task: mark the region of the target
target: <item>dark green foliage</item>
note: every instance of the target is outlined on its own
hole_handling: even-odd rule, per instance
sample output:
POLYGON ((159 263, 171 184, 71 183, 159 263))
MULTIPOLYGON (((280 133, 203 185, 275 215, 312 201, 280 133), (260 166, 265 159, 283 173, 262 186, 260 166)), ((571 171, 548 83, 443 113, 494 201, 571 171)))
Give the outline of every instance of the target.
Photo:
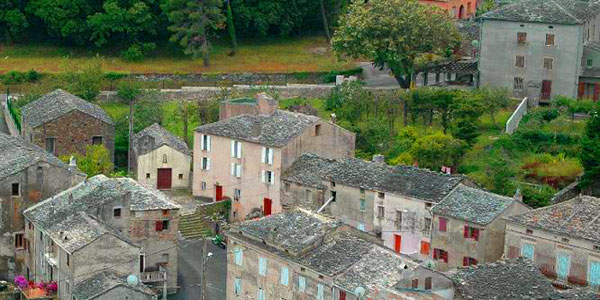
POLYGON ((107 80, 115 81, 121 79, 122 79, 128 76, 127 74, 118 72, 108 72, 104 74, 104 78, 109 79, 107 80))
POLYGON ((554 195, 558 191, 548 186, 533 187, 531 186, 521 186, 521 192, 523 196, 523 202, 533 208, 537 208, 547 206, 551 204, 550 200, 554 195))
POLYGON ((560 115, 559 111, 555 109, 551 109, 551 110, 544 111, 542 115, 542 119, 547 122, 549 122, 555 119, 560 115))
POLYGON ((5 40, 8 42, 12 42, 15 38, 20 39, 23 37, 22 35, 29 26, 25 13, 22 10, 22 6, 20 1, 12 0, 0 0, 0 29, 4 35, 5 40))
POLYGON ((0 76, 3 84, 7 85, 18 84, 26 82, 32 83, 38 81, 42 75, 38 72, 34 70, 29 71, 25 72, 14 71, 10 71, 0 76))
POLYGON ((235 27, 232 9, 231 7, 230 0, 227 0, 227 27, 232 45, 232 54, 235 54, 237 50, 237 40, 235 27))
POLYGON ((121 56, 124 60, 131 61, 140 61, 144 58, 146 54, 150 52, 156 48, 156 44, 154 43, 134 43, 125 50, 121 52, 121 56))
POLYGON ((468 145, 472 146, 476 141, 476 139, 480 134, 478 126, 475 125, 473 120, 462 119, 457 122, 453 129, 452 133, 455 137, 465 141, 468 145))
POLYGON ((35 82, 42 78, 42 74, 32 69, 25 73, 25 78, 27 82, 35 82))
POLYGON ((581 148, 580 159, 584 169, 584 174, 581 179, 581 185, 584 187, 588 186, 593 183, 596 183, 600 181, 600 116, 597 110, 592 113, 590 118, 587 122, 585 135, 581 143, 581 148))
POLYGON ((72 42, 82 45, 89 41, 90 37, 90 33, 87 22, 88 17, 101 10, 101 2, 82 0, 30 0, 26 7, 26 11, 30 14, 42 20, 45 25, 45 30, 49 36, 65 42, 72 42))
POLYGON ((162 123, 164 112, 160 100, 162 96, 159 91, 156 90, 144 91, 137 102, 136 100, 134 111, 134 132, 136 133, 153 124, 154 123, 162 123))

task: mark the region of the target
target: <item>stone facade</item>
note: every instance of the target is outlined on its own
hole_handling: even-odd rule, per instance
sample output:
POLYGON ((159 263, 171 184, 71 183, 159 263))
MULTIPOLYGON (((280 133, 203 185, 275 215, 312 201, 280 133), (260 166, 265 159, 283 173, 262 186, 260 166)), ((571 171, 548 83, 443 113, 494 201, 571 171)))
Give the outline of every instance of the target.
POLYGON ((424 5, 436 6, 448 12, 452 18, 458 19, 460 20, 469 19, 474 16, 477 8, 478 1, 474 0, 473 1, 469 0, 419 0, 419 4, 420 3, 424 5))

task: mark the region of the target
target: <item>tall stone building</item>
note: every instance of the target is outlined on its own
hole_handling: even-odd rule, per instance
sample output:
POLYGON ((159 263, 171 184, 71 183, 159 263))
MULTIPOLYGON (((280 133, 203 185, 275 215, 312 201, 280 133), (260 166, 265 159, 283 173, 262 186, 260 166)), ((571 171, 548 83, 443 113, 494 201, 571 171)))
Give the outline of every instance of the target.
POLYGON ((114 124, 112 120, 104 110, 98 106, 66 92, 58 89, 28 104, 22 108, 22 124, 21 133, 23 138, 45 149, 49 152, 57 156, 70 155, 74 153, 85 155, 87 145, 104 145, 110 153, 110 157, 114 160, 114 124))
POLYGON ((29 207, 64 190, 69 188, 84 180, 85 175, 77 170, 75 166, 68 166, 54 156, 46 152, 42 149, 17 137, 13 137, 0 133, 0 280, 8 280, 16 274, 23 273, 22 262, 25 256, 29 242, 24 236, 24 223, 22 212, 29 207))

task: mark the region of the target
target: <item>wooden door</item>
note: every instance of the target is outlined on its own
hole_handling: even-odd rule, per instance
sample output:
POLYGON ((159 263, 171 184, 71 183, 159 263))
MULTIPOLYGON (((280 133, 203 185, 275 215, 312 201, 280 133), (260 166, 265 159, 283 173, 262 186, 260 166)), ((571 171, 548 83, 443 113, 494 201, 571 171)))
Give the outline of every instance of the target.
POLYGON ((215 196, 216 201, 220 201, 223 200, 223 187, 219 185, 216 185, 215 188, 216 193, 215 196))
POLYGON ((263 215, 266 216, 271 215, 272 211, 272 200, 268 198, 264 198, 263 203, 263 215))
POLYGON ((581 82, 581 80, 578 84, 578 91, 577 98, 580 99, 584 97, 585 89, 585 82, 581 82))
POLYGON ((158 172, 157 181, 157 189, 167 190, 172 188, 172 169, 170 168, 159 168, 157 174, 158 172))
POLYGON ((394 248, 397 253, 400 253, 401 249, 401 235, 394 235, 394 248))
POLYGON ((340 289, 339 294, 339 300, 346 300, 346 293, 345 291, 341 291, 340 289))
POLYGON ((548 80, 543 80, 542 82, 541 99, 544 100, 549 100, 551 95, 551 87, 552 81, 548 80))

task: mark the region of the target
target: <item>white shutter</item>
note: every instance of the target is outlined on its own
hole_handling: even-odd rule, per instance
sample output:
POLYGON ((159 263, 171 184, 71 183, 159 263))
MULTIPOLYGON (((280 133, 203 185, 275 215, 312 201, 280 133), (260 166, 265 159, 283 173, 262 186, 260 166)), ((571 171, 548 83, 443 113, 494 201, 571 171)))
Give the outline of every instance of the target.
POLYGON ((273 164, 273 152, 274 152, 273 148, 269 148, 268 157, 268 164, 271 165, 273 164))
POLYGON ((207 166, 206 170, 210 170, 211 160, 210 158, 207 158, 207 166))
POLYGON ((201 135, 200 144, 200 150, 204 150, 204 139, 205 135, 201 135))
POLYGON ((237 164, 236 167, 236 169, 237 177, 241 177, 242 175, 242 166, 241 164, 237 164))
POLYGON ((235 141, 233 139, 231 142, 231 157, 236 157, 235 141))
POLYGON ((270 184, 273 185, 275 181, 275 176, 274 172, 271 172, 271 180, 270 184))
POLYGON ((238 151, 237 156, 237 158, 241 158, 242 156, 242 143, 240 142, 236 143, 238 144, 237 151, 238 151))
POLYGON ((236 172, 236 165, 235 163, 231 163, 231 175, 234 176, 236 175, 235 170, 236 172))
POLYGON ((265 183, 266 183, 266 171, 264 170, 262 170, 262 182, 265 183))
POLYGON ((262 151, 261 162, 264 163, 266 162, 265 157, 266 159, 266 153, 267 149, 266 147, 262 147, 262 151))
POLYGON ((207 135, 207 147, 206 147, 209 152, 211 151, 211 136, 209 135, 207 135))

